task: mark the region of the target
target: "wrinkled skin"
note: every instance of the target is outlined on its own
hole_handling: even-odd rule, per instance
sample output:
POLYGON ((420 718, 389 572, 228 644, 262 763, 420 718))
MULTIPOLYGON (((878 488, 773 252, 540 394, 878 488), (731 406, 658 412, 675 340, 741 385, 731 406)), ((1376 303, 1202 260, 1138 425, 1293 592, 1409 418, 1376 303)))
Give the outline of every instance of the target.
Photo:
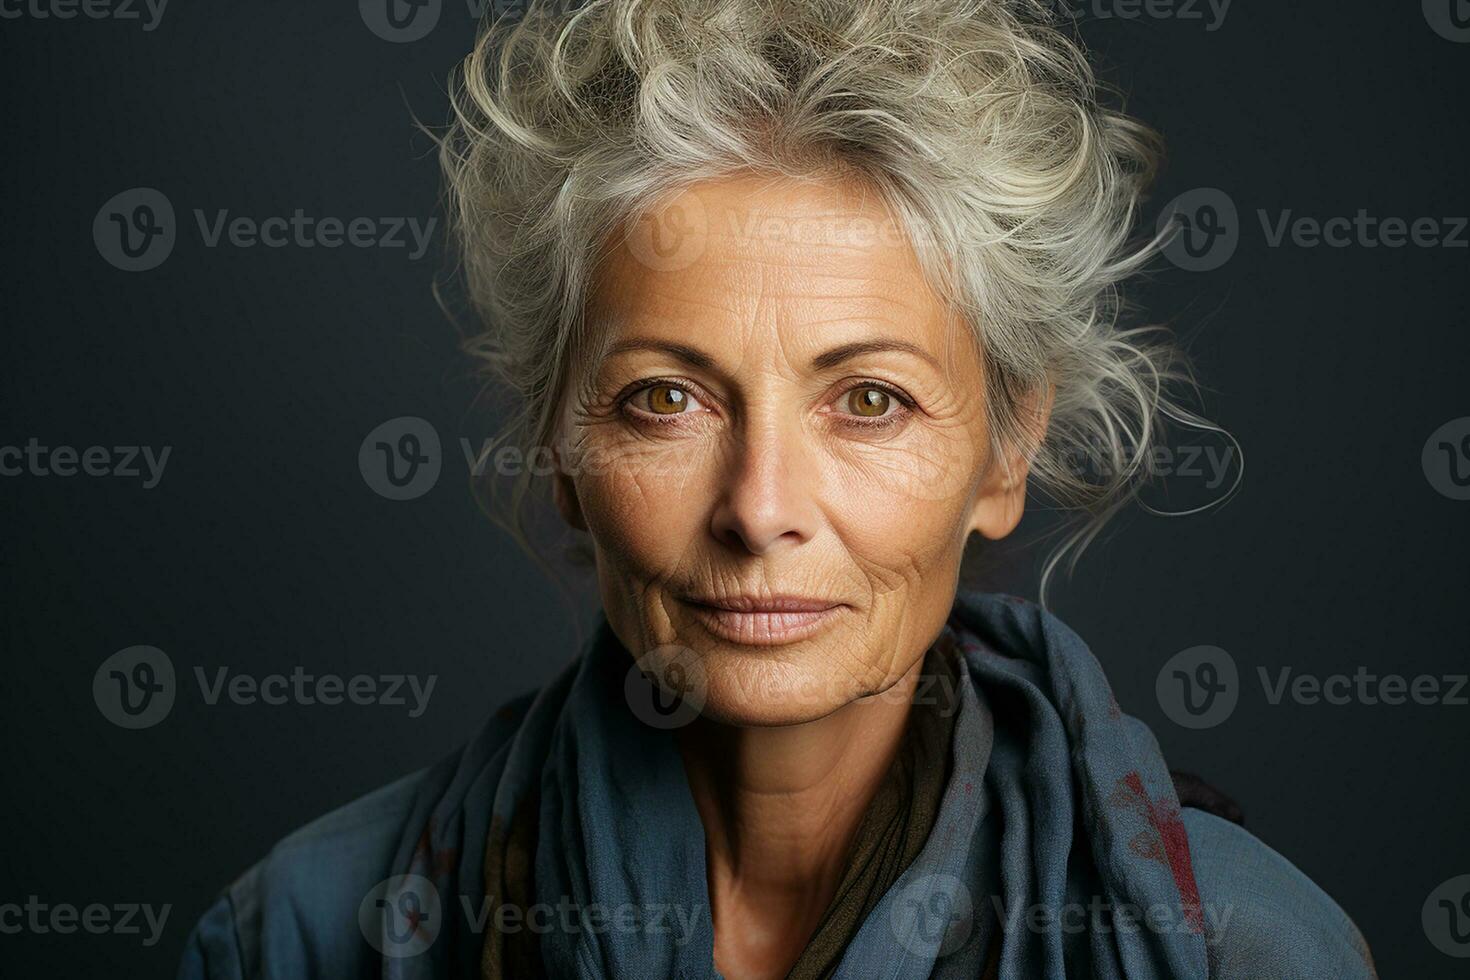
POLYGON ((584 363, 565 411, 565 444, 599 463, 558 482, 558 500, 570 522, 591 532, 603 602, 614 631, 635 655, 665 644, 696 651, 709 680, 706 713, 736 724, 787 724, 819 718, 864 695, 886 690, 907 672, 940 629, 951 604, 965 541, 972 530, 994 539, 1009 533, 1021 515, 1025 463, 1014 461, 1009 475, 990 457, 981 362, 973 343, 925 283, 912 249, 889 233, 861 237, 859 219, 892 224, 873 195, 845 185, 742 177, 694 186, 667 204, 668 213, 705 216, 681 269, 652 269, 635 246, 618 248, 605 265, 587 317, 608 347, 641 341, 687 345, 707 355, 712 365, 699 368, 664 350, 630 349, 584 363), (710 634, 680 596, 793 593, 838 601, 846 606, 819 635, 787 646, 742 647, 710 634), (878 350, 814 371, 813 358, 844 344, 891 340, 913 344, 918 352, 878 350), (851 406, 874 381, 888 398, 880 419, 859 415, 851 406), (670 392, 637 386, 653 378, 685 387, 683 410, 670 414, 670 392), (838 229, 813 244, 811 229, 838 229))
POLYGON ((994 540, 1011 532, 1022 514, 1027 469, 1023 452, 995 458, 987 424, 984 373, 977 345, 925 281, 915 253, 874 194, 848 182, 738 176, 688 187, 619 244, 602 267, 587 313, 597 346, 582 355, 563 408, 555 497, 565 519, 590 533, 604 608, 615 633, 635 656, 680 657, 704 701, 703 718, 681 733, 681 750, 707 835, 718 963, 727 976, 781 976, 800 952, 835 890, 852 834, 898 744, 923 655, 949 615, 966 540, 974 531, 994 540), (813 634, 792 642, 742 643, 713 631, 689 601, 693 596, 812 596, 840 604, 813 634), (901 344, 910 349, 848 349, 852 344, 901 344))

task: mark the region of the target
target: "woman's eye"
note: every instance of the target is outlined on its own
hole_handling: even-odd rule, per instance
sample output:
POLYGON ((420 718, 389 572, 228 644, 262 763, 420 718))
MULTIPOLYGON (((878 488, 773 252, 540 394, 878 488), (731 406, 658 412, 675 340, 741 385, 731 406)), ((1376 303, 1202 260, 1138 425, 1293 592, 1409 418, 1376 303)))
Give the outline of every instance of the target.
POLYGON ((654 384, 635 392, 630 400, 634 407, 651 414, 665 416, 687 413, 701 407, 699 402, 685 389, 671 384, 654 384))
POLYGON ((898 399, 884 389, 872 386, 859 386, 846 393, 841 400, 847 413, 862 418, 881 418, 898 410, 899 404, 898 399))

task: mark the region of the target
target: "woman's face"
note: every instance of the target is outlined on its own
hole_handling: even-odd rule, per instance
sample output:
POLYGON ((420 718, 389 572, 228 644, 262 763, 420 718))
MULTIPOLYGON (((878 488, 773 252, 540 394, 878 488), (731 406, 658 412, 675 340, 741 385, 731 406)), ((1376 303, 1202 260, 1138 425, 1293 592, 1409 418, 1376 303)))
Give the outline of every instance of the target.
POLYGON ((974 343, 924 281, 916 256, 878 201, 851 184, 737 178, 692 185, 632 232, 601 269, 587 315, 597 349, 580 363, 562 417, 556 497, 564 517, 591 534, 603 604, 614 632, 635 656, 684 657, 707 716, 737 725, 789 724, 819 718, 859 698, 886 690, 908 672, 943 626, 953 600, 963 548, 972 530, 997 539, 1015 527, 1024 500, 1024 460, 1013 459, 1009 476, 989 450, 982 364, 974 343))

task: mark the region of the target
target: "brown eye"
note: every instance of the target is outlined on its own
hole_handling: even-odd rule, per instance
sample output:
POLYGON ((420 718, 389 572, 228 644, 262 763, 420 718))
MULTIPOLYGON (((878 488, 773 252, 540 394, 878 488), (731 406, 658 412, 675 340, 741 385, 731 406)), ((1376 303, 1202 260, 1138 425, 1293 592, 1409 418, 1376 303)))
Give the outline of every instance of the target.
POLYGON ((665 385, 652 387, 649 391, 649 398, 650 410, 657 414, 676 414, 685 411, 689 400, 686 393, 681 389, 665 385))
POLYGON ((653 415, 668 416, 679 414, 692 414, 702 407, 687 389, 669 383, 655 383, 641 389, 634 394, 630 400, 633 407, 640 411, 653 415))
POLYGON ((860 387, 852 390, 847 397, 848 407, 852 414, 864 417, 880 417, 886 415, 893 400, 892 396, 883 390, 872 387, 860 387))

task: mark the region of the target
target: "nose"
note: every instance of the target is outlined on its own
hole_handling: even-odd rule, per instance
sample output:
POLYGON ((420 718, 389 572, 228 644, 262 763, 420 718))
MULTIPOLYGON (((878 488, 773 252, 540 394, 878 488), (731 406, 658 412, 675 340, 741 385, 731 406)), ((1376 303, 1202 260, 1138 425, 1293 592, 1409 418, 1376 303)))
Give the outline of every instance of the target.
POLYGON ((821 515, 815 499, 816 479, 815 467, 799 430, 777 424, 764 424, 757 427, 747 427, 732 450, 722 489, 711 517, 711 530, 716 538, 729 546, 757 555, 804 542, 816 534, 821 515))

